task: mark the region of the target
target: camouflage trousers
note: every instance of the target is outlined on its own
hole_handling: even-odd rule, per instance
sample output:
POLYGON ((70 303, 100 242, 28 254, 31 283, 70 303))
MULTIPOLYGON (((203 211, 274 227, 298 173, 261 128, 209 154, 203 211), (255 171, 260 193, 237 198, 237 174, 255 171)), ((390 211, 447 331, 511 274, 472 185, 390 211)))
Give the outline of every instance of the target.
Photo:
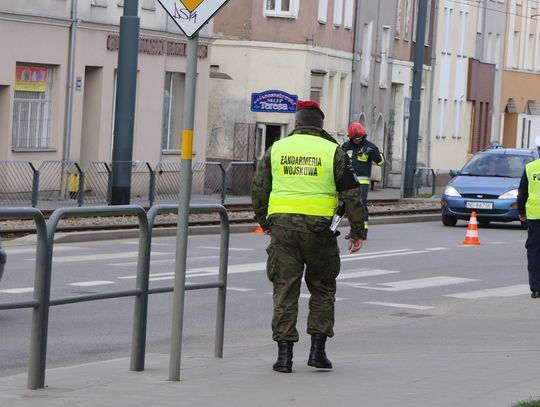
POLYGON ((333 337, 334 315, 334 306, 336 290, 336 281, 340 268, 339 250, 336 238, 329 230, 317 233, 313 232, 300 232, 285 229, 274 225, 271 229, 271 242, 267 249, 268 256, 267 265, 267 276, 273 284, 273 308, 272 329, 274 341, 299 341, 299 335, 296 327, 298 312, 298 305, 302 278, 305 268, 305 280, 310 293, 309 308, 307 327, 307 334, 323 333, 329 337, 333 337))

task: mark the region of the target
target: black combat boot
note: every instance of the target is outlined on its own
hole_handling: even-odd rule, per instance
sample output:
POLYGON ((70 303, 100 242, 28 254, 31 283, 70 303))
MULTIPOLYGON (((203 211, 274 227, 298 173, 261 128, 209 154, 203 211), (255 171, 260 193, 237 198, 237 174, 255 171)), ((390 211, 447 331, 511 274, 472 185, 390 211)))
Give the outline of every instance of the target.
POLYGON ((319 368, 330 369, 332 368, 332 364, 326 355, 325 350, 325 344, 327 336, 321 333, 311 334, 311 348, 308 360, 308 365, 314 367, 319 368))
POLYGON ((285 373, 291 373, 292 371, 293 348, 294 342, 288 341, 278 341, 278 357, 276 361, 273 365, 273 370, 278 372, 285 373))

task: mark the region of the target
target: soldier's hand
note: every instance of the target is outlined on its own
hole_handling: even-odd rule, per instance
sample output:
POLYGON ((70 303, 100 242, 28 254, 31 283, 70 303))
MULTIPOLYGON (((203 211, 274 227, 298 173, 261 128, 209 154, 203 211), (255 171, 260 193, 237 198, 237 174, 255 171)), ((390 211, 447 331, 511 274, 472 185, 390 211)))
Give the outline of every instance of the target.
POLYGON ((363 240, 357 239, 349 239, 349 250, 350 254, 352 254, 358 252, 361 248, 363 244, 363 240))

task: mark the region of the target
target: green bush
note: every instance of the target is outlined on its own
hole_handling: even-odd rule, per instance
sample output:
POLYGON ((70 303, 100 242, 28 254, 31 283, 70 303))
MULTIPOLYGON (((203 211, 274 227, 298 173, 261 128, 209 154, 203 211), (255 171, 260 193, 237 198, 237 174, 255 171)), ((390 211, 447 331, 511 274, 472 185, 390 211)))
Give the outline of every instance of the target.
POLYGON ((513 403, 511 407, 540 407, 540 399, 536 399, 530 398, 529 399, 525 401, 521 401, 514 404, 513 403))

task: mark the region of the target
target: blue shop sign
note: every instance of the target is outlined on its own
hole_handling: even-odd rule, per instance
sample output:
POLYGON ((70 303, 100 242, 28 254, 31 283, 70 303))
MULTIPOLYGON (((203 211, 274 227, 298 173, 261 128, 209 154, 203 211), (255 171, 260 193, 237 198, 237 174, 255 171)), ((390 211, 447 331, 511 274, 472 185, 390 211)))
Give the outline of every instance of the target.
POLYGON ((251 98, 251 110, 255 112, 264 112, 287 113, 295 113, 297 104, 298 96, 286 93, 286 92, 278 90, 268 90, 260 93, 252 93, 251 98))

